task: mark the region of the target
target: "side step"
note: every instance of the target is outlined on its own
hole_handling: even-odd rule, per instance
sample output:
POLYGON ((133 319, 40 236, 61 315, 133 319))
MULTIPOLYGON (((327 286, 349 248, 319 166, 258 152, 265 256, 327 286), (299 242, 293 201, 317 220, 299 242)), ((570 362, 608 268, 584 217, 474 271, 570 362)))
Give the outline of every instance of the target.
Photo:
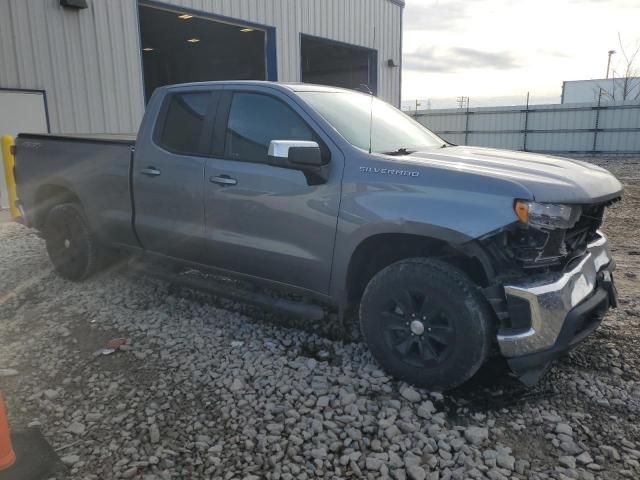
POLYGON ((321 306, 313 304, 293 301, 282 298, 275 298, 262 293, 252 292, 239 288, 235 288, 229 285, 221 285, 208 279, 176 274, 162 269, 139 263, 129 266, 130 271, 150 276, 171 283, 175 283, 190 288, 235 301, 261 307, 274 312, 301 318, 312 321, 322 320, 326 315, 324 310, 321 306))

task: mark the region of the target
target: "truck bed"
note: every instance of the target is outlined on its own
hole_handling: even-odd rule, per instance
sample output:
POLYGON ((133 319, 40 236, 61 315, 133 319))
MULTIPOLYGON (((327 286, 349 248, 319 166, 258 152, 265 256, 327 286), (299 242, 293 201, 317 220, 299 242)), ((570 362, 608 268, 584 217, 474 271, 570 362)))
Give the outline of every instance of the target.
POLYGON ((25 139, 51 139, 88 142, 109 143, 123 143, 131 145, 135 144, 136 137, 136 133, 126 134, 47 134, 43 134, 21 133, 18 137, 25 139))
POLYGON ((15 168, 18 196, 26 220, 31 226, 41 229, 48 203, 52 196, 64 195, 76 199, 82 204, 91 227, 96 234, 112 243, 130 246, 137 244, 132 225, 133 208, 130 181, 132 150, 135 143, 135 135, 72 135, 20 134, 16 140, 16 164, 15 168))

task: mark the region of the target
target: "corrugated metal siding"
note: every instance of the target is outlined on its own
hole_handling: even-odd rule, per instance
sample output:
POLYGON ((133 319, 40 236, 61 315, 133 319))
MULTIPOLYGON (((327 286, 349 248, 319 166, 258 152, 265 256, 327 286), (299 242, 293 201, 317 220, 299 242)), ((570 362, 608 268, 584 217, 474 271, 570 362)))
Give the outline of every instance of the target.
MULTIPOLYGON (((42 89, 47 90, 52 131, 72 133, 123 133, 136 131, 144 110, 137 4, 136 0, 89 0, 89 9, 77 11, 60 8, 58 0, 0 0, 0 87, 42 89)), ((162 3, 275 27, 276 35, 278 80, 288 82, 300 81, 300 33, 309 34, 378 50, 378 88, 380 97, 396 105, 400 104, 400 69, 386 66, 387 59, 393 59, 399 65, 401 58, 401 6, 390 0, 167 0, 162 3)))
POLYGON ((278 77, 280 81, 291 82, 300 81, 300 34, 312 35, 378 50, 378 80, 380 97, 399 106, 400 96, 400 69, 387 67, 386 61, 393 58, 397 65, 401 59, 401 25, 402 7, 388 0, 187 0, 165 0, 164 3, 269 26, 275 27, 278 61, 278 77))
POLYGON ((139 42, 136 3, 130 0, 91 1, 91 8, 77 12, 65 10, 59 6, 59 0, 0 0, 0 87, 42 89, 47 91, 52 132, 130 132, 136 130, 143 111, 141 65, 139 59, 139 42))
POLYGON ((468 111, 457 109, 446 109, 418 112, 418 121, 450 142, 462 145, 471 145, 533 151, 565 153, 570 152, 593 153, 640 153, 640 103, 636 102, 603 103, 600 107, 595 103, 542 105, 483 108, 473 108, 468 111))

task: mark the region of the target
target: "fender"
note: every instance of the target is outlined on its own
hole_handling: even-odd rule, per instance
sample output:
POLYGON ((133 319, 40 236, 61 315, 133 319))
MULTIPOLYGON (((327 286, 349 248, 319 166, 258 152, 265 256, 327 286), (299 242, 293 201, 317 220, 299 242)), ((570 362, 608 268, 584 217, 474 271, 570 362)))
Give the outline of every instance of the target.
POLYGON ((53 199, 48 198, 45 202, 40 201, 40 197, 46 192, 53 192, 56 190, 63 190, 81 201, 81 197, 70 182, 59 176, 49 177, 47 183, 41 185, 34 191, 29 189, 32 194, 21 198, 26 211, 29 222, 37 228, 41 227, 41 223, 45 219, 40 217, 46 210, 58 202, 53 199))
POLYGON ((338 301, 339 306, 346 304, 346 300, 348 287, 347 282, 348 270, 356 249, 365 241, 379 235, 390 234, 407 234, 425 238, 425 241, 432 240, 458 246, 468 245, 473 239, 463 233, 440 226, 406 220, 396 221, 382 221, 366 225, 346 235, 344 231, 346 227, 344 220, 339 219, 338 226, 338 238, 334 252, 334 267, 332 271, 330 290, 330 296, 338 301))

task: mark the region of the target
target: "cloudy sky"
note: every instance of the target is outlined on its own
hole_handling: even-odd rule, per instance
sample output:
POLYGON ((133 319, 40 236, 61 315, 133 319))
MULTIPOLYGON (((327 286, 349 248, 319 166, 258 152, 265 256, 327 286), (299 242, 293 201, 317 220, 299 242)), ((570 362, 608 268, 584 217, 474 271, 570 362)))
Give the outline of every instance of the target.
MULTIPOLYGON (((640 40, 640 0, 407 0, 404 18, 403 103, 416 99, 432 99, 432 107, 451 106, 457 96, 465 95, 471 97, 471 107, 501 103, 523 103, 527 91, 531 92, 534 103, 559 101, 563 80, 604 78, 606 72, 607 50, 619 50, 618 31, 629 51, 634 50, 640 40)), ((614 66, 621 67, 622 54, 614 56, 614 66)))

